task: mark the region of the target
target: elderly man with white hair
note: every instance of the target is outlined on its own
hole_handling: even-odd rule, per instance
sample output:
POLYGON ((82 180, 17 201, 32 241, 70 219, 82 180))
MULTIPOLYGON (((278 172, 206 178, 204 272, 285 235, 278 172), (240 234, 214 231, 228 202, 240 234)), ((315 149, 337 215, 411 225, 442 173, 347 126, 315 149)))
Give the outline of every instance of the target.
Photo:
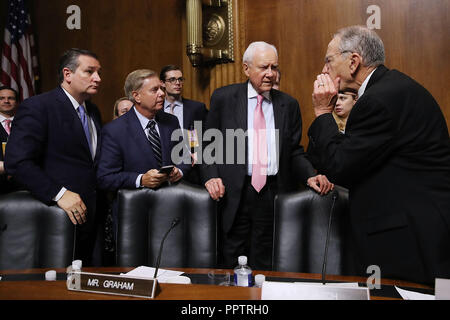
POLYGON ((316 118, 309 129, 310 143, 308 151, 315 166, 326 173, 338 184, 350 189, 350 216, 355 246, 359 254, 359 268, 361 273, 365 273, 368 266, 375 265, 380 267, 382 277, 408 280, 433 284, 436 277, 450 278, 450 141, 446 123, 439 106, 427 90, 408 76, 396 70, 389 70, 384 65, 384 44, 375 32, 359 25, 338 30, 329 44, 322 72, 314 83, 313 102, 316 118), (340 134, 332 115, 337 90, 358 89, 358 100, 351 110, 346 126, 345 134, 340 134))
POLYGON ((324 175, 318 175, 306 157, 300 142, 302 134, 302 123, 298 101, 281 91, 272 89, 276 76, 278 65, 277 48, 264 42, 253 42, 246 50, 243 57, 243 71, 248 78, 247 82, 223 87, 215 90, 211 98, 210 109, 206 123, 206 129, 218 129, 222 134, 223 140, 222 149, 216 150, 214 162, 203 159, 202 173, 206 188, 213 199, 219 201, 222 231, 221 244, 223 259, 221 263, 225 267, 230 268, 237 264, 239 255, 248 255, 250 267, 259 270, 270 270, 272 266, 273 212, 273 202, 275 195, 279 192, 295 190, 298 184, 308 185, 321 194, 328 193, 334 186, 324 175))

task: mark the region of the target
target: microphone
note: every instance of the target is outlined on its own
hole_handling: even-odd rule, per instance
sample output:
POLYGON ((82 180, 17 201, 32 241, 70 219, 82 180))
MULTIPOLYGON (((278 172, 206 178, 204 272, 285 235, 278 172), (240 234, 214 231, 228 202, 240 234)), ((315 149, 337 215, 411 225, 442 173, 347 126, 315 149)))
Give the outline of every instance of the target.
POLYGON ((322 268, 322 283, 324 286, 326 282, 325 279, 326 270, 327 262, 327 257, 329 241, 330 234, 332 222, 332 219, 333 211, 336 199, 337 198, 336 193, 334 193, 332 199, 332 203, 330 211, 329 218, 327 233, 326 240, 324 256, 322 268))
POLYGON ((163 248, 163 245, 166 238, 170 232, 180 221, 181 220, 177 217, 175 218, 174 218, 170 227, 165 234, 161 242, 159 251, 156 263, 155 264, 155 272, 153 278, 155 278, 156 280, 158 270, 160 265, 162 252, 163 248))

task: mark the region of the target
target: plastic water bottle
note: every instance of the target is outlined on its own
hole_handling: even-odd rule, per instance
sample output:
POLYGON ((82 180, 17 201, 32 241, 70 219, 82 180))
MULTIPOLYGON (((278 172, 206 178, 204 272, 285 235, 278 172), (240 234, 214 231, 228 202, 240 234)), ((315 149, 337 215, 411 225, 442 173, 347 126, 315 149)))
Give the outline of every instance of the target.
POLYGON ((245 256, 239 256, 238 259, 238 263, 239 265, 235 268, 234 269, 234 281, 236 286, 251 287, 252 285, 252 270, 247 264, 247 257, 245 256))

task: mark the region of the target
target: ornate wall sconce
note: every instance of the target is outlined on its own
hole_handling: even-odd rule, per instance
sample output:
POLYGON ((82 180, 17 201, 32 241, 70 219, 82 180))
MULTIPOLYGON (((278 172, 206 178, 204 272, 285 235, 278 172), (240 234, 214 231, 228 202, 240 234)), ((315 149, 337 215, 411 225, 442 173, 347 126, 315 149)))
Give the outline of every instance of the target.
POLYGON ((186 0, 187 42, 187 56, 194 67, 202 65, 232 62, 234 60, 233 37, 233 13, 232 0, 186 0))

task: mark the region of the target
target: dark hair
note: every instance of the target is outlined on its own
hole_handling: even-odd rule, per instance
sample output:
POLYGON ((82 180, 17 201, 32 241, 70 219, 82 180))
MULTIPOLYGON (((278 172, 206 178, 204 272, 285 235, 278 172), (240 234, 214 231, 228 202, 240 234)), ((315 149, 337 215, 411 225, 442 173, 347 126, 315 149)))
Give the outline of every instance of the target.
POLYGON ((98 60, 98 58, 96 54, 88 50, 75 48, 72 48, 63 53, 59 60, 58 69, 58 81, 60 85, 64 80, 63 69, 66 68, 70 69, 73 73, 78 68, 79 64, 78 58, 80 55, 84 55, 89 56, 98 60))
POLYGON ((181 68, 175 65, 165 65, 161 70, 160 75, 160 79, 161 81, 165 81, 166 74, 167 72, 177 70, 182 71, 181 68))
POLYGON ((10 90, 14 92, 16 101, 19 102, 18 99, 19 101, 19 95, 18 91, 17 91, 11 87, 9 86, 0 86, 0 91, 3 90, 10 90))

